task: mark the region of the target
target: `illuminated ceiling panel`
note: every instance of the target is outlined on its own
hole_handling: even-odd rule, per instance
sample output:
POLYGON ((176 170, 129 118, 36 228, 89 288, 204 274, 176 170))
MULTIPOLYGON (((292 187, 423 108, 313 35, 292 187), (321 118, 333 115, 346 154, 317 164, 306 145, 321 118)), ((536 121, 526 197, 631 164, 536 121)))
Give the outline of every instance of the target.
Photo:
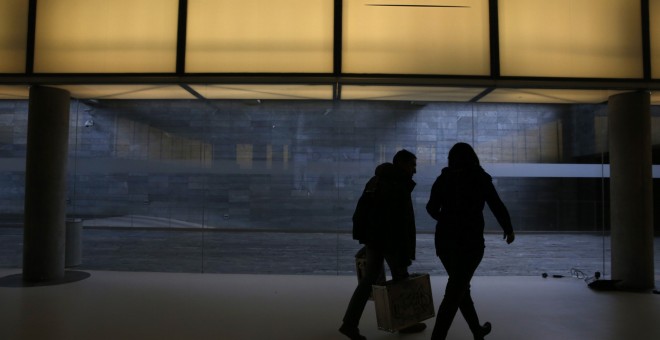
POLYGON ((34 71, 38 73, 141 73, 174 72, 176 68, 176 48, 178 13, 178 0, 112 0, 49 0, 38 1, 37 16, 34 71))
POLYGON ((628 0, 498 0, 499 8, 501 75, 511 76, 574 77, 581 78, 643 78, 641 24, 641 2, 628 0))
POLYGON ((383 100, 406 101, 466 102, 480 94, 485 89, 481 88, 457 88, 435 87, 392 86, 368 86, 346 85, 341 87, 341 97, 345 100, 383 100))
POLYGON ((355 0, 344 2, 343 43, 343 73, 389 74, 433 74, 456 75, 486 75, 490 74, 488 0, 355 0))
POLYGON ((25 73, 25 62, 27 41, 28 1, 22 0, 2 0, 0 3, 0 73, 25 73))
POLYGON ((178 85, 64 85, 60 86, 53 86, 59 88, 64 89, 70 92, 72 98, 81 99, 195 99, 195 97, 178 85))
POLYGON ((652 77, 655 79, 660 79, 660 0, 650 0, 649 4, 650 8, 650 26, 651 48, 651 59, 652 77))
POLYGON ((210 99, 244 99, 265 100, 270 99, 279 100, 283 99, 294 100, 333 100, 333 86, 329 85, 193 85, 191 87, 205 98, 210 99))
POLYGON ((331 73, 333 69, 333 46, 334 0, 188 0, 188 16, 186 61, 186 72, 191 73, 218 72, 223 73, 238 72, 323 73, 331 73))
POLYGON ((479 102, 523 103, 571 104, 597 104, 606 102, 610 96, 626 91, 594 90, 584 90, 530 89, 497 89, 482 98, 479 102))
POLYGON ((19 85, 21 86, 4 86, 0 85, 0 100, 16 100, 18 99, 23 100, 27 100, 29 97, 29 86, 19 85))

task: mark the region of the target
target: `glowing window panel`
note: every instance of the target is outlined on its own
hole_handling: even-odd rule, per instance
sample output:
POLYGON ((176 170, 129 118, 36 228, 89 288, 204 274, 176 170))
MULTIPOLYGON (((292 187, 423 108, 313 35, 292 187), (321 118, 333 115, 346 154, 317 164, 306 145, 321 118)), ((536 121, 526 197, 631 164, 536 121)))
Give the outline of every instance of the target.
POLYGON ((640 1, 618 0, 499 0, 499 24, 501 71, 502 76, 582 77, 587 78, 639 78, 643 77, 640 1))
POLYGON ((355 0, 344 1, 343 44, 343 73, 392 74, 475 75, 486 75, 490 74, 488 0, 355 0))
POLYGON ((27 22, 28 16, 28 1, 22 0, 2 0, 0 3, 0 73, 24 73, 25 69, 27 30, 28 26, 27 22))
POLYGON ((602 90, 582 90, 560 89, 497 89, 482 98, 479 102, 521 103, 535 103, 558 104, 598 104, 607 102, 610 96, 624 92, 625 91, 602 90))
POLYGON ((391 100, 395 101, 446 102, 465 102, 469 101, 481 93, 485 89, 481 88, 464 88, 442 87, 397 86, 372 86, 350 85, 343 85, 341 95, 343 100, 391 100))
POLYGON ((23 99, 25 100, 29 98, 29 87, 24 85, 20 85, 10 86, 0 85, 0 100, 10 100, 23 99))
POLYGON ((35 49, 35 62, 34 71, 38 73, 139 73, 174 72, 176 67, 176 48, 178 13, 178 0, 49 0, 38 1, 35 49))
POLYGON ((230 73, 250 72, 311 73, 329 73, 333 71, 333 44, 334 4, 332 0, 189 0, 187 34, 186 61, 185 70, 189 73, 213 72, 230 73))
POLYGON ((649 4, 650 20, 651 53, 651 61, 652 77, 655 79, 660 79, 660 0, 650 0, 649 4))
POLYGON ((333 96, 333 87, 330 85, 297 85, 293 84, 289 85, 259 84, 224 84, 222 85, 192 85, 191 87, 205 98, 210 99, 239 99, 262 100, 332 100, 333 96))
POLYGON ((95 85, 62 85, 57 87, 69 91, 72 98, 81 99, 123 99, 127 100, 132 99, 196 99, 193 95, 178 85, 95 85))

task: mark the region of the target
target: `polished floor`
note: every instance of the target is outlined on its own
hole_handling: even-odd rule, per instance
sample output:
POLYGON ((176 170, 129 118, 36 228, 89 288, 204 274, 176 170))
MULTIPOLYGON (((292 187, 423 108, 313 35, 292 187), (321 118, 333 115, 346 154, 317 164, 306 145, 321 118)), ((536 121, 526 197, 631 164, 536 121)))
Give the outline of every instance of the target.
MULTIPOLYGON (((30 287, 10 284, 21 274, 17 269, 0 269, 0 340, 48 340, 137 339, 144 340, 213 339, 336 340, 345 339, 337 330, 346 305, 356 283, 356 277, 348 275, 276 275, 94 271, 78 271, 90 276, 79 281, 64 284, 30 287)), ((660 339, 660 295, 649 292, 593 291, 584 280, 573 277, 558 278, 535 276, 478 276, 473 279, 473 295, 482 321, 492 321, 493 330, 488 340, 610 339, 615 340, 660 339)), ((360 327, 367 339, 399 339, 414 340, 430 338, 433 319, 427 320, 428 329, 419 334, 405 335, 378 330, 373 303, 369 301, 360 327)), ((450 340, 472 339, 465 323, 459 315, 448 335, 450 340)), ((431 277, 435 306, 439 305, 447 276, 436 275, 431 277)))

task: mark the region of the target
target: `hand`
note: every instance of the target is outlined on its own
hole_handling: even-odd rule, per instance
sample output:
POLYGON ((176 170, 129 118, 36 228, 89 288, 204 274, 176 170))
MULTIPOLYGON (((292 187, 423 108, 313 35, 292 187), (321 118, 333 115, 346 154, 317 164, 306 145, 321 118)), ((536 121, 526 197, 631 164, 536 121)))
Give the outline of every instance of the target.
POLYGON ((506 239, 507 244, 511 244, 515 239, 515 234, 516 233, 512 232, 509 234, 504 233, 503 239, 506 239))

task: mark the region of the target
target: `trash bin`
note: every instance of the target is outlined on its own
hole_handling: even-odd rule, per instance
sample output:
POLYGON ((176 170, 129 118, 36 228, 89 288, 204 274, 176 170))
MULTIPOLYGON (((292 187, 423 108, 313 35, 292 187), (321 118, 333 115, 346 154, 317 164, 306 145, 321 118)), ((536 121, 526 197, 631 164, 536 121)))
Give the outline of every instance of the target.
POLYGON ((71 267, 81 265, 82 243, 81 233, 82 231, 82 219, 76 218, 67 218, 66 221, 65 252, 65 267, 71 267))

